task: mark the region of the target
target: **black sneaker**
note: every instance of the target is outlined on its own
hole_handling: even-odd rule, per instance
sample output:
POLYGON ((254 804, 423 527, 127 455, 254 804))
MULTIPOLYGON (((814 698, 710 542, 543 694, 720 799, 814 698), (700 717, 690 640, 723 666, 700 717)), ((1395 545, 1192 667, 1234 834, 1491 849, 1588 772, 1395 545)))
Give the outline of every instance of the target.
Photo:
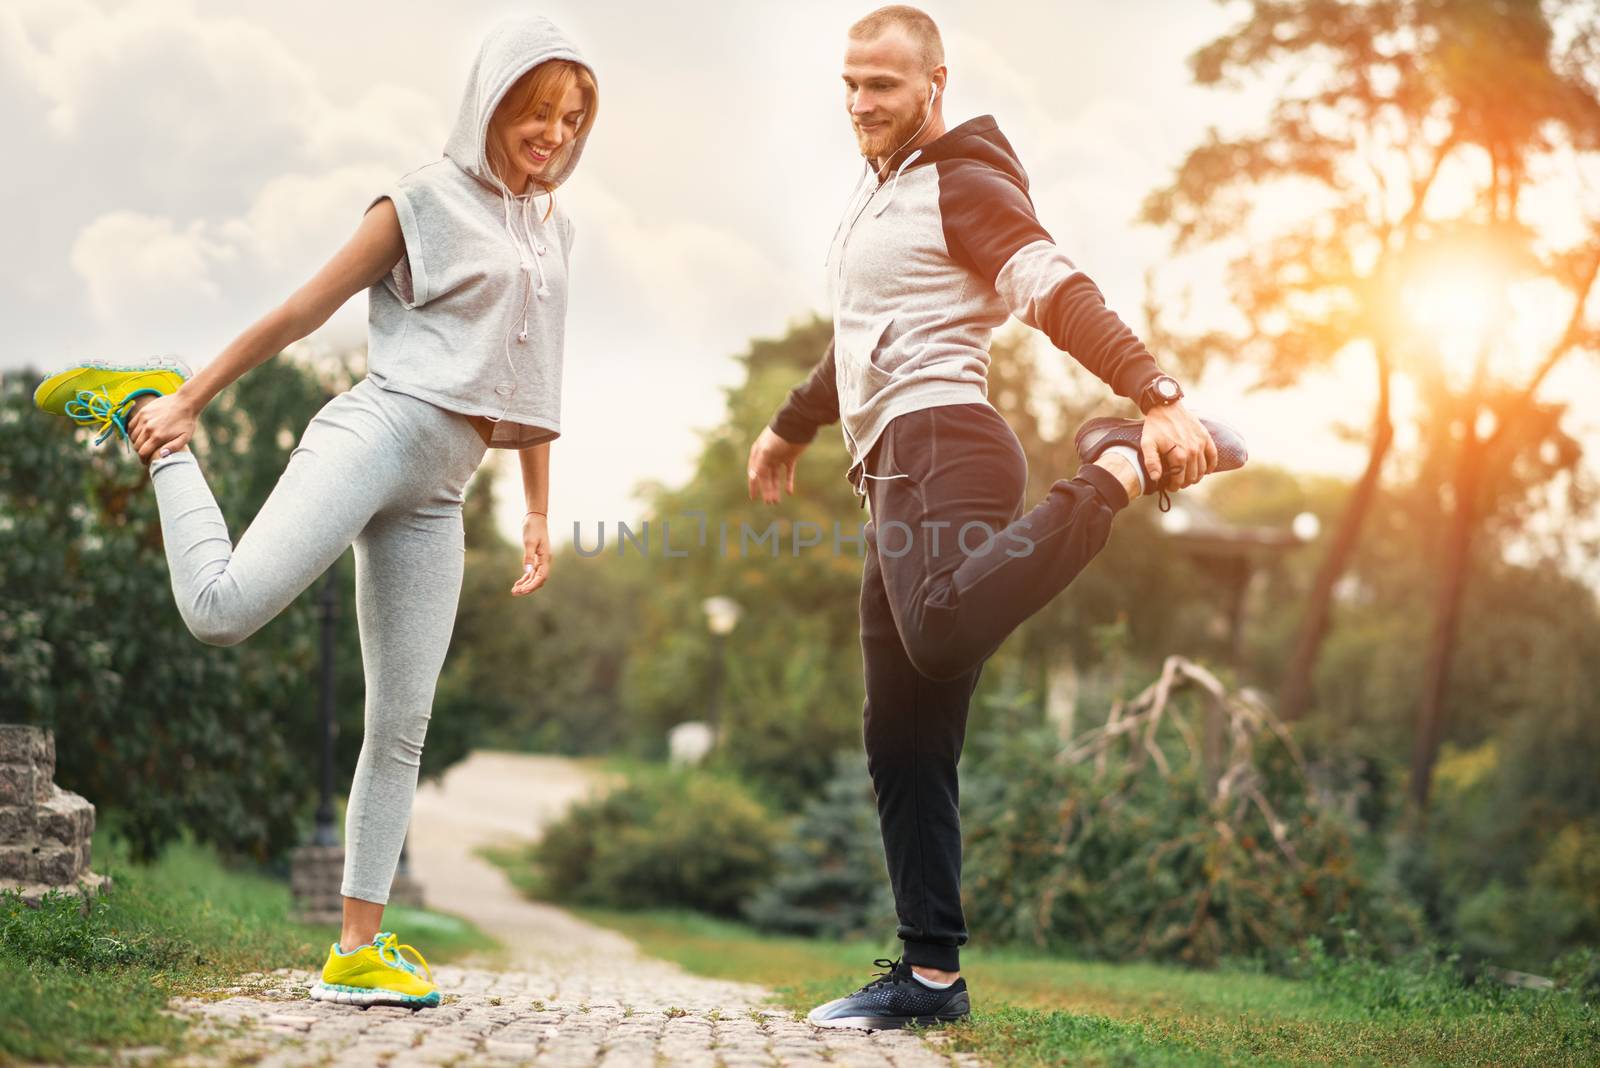
POLYGON ((964 1019, 970 1014, 970 1004, 965 980, 959 977, 949 989, 937 990, 929 988, 915 978, 910 965, 900 960, 878 959, 873 964, 888 970, 853 994, 828 1002, 812 1010, 807 1017, 808 1022, 820 1027, 875 1030, 904 1028, 913 1025, 925 1026, 964 1019))
MULTIPOLYGON (((1075 444, 1083 463, 1093 463, 1112 445, 1128 445, 1141 454, 1143 420, 1102 417, 1086 421, 1075 434, 1075 444)), ((1239 432, 1225 424, 1200 416, 1199 421, 1209 433, 1217 449, 1217 465, 1213 473, 1234 470, 1243 467, 1249 457, 1246 445, 1239 432)), ((1165 489, 1159 487, 1161 511, 1169 510, 1170 502, 1165 489)), ((1149 477, 1146 472, 1143 476, 1147 482, 1149 477)))

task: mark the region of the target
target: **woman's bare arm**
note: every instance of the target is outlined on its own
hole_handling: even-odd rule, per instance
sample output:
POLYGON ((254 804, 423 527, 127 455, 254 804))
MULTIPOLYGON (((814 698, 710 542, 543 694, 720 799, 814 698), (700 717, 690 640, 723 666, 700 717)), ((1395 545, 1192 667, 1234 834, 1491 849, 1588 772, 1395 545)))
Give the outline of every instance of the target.
POLYGON ((519 450, 526 509, 523 525, 524 572, 512 588, 513 595, 521 596, 531 593, 543 585, 549 575, 551 548, 548 532, 548 504, 550 443, 546 443, 519 450))
POLYGON ((239 335, 214 359, 171 395, 156 398, 138 408, 130 422, 133 444, 146 462, 161 448, 176 449, 187 443, 199 414, 219 393, 250 370, 318 328, 354 294, 378 282, 396 265, 404 252, 403 238, 393 201, 385 198, 372 205, 352 237, 311 279, 239 335))
POLYGON ((365 215, 353 236, 311 279, 245 331, 179 390, 187 394, 196 413, 231 383, 290 344, 305 337, 325 323, 350 297, 380 280, 396 265, 404 251, 403 237, 393 202, 385 197, 365 215))
POLYGON ((525 508, 530 511, 548 515, 550 442, 518 450, 525 498, 525 508))

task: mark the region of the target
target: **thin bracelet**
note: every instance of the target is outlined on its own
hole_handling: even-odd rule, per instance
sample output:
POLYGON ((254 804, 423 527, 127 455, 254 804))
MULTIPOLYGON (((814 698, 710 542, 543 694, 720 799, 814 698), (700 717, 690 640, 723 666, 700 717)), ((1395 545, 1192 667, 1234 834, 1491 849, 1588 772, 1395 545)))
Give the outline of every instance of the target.
POLYGON ((530 510, 525 513, 525 519, 527 515, 538 515, 548 518, 545 512, 538 511, 534 510, 530 510))

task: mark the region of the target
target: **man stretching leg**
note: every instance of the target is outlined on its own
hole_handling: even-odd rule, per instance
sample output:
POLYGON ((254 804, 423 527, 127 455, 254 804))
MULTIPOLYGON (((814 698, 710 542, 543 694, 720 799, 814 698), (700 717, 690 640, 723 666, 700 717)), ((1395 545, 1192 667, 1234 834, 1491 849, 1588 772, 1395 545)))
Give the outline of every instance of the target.
POLYGON ((931 18, 915 8, 892 6, 878 10, 851 27, 842 75, 849 114, 866 165, 827 258, 835 335, 823 359, 787 400, 752 448, 748 468, 750 494, 772 504, 793 487, 794 465, 821 425, 840 420, 852 463, 848 476, 870 508, 860 609, 865 678, 864 738, 904 949, 884 974, 855 994, 820 1006, 809 1017, 818 1025, 880 1028, 958 1019, 970 1011, 958 955, 968 938, 959 893, 961 852, 957 776, 970 699, 985 660, 1014 628, 1063 590, 1105 544, 1115 514, 1141 493, 1192 486, 1206 473, 1241 466, 1245 448, 1235 432, 1186 411, 1180 389, 1040 226, 1028 196, 1026 174, 992 117, 979 117, 946 131, 940 102, 947 75, 940 36, 931 18), (1036 328, 1146 413, 1144 420, 1092 419, 1076 436, 1084 466, 1024 515, 1026 461, 1015 434, 986 399, 989 335, 1012 314, 1036 328))

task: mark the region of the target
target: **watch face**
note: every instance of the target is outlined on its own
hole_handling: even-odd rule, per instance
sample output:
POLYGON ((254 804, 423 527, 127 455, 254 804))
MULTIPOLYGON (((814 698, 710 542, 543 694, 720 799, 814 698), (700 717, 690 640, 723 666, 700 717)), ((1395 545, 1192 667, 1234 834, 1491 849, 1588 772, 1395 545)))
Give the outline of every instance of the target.
POLYGON ((1176 382, 1170 379, 1162 379, 1157 382, 1157 391, 1163 399, 1170 400, 1175 399, 1178 395, 1178 388, 1176 382))

